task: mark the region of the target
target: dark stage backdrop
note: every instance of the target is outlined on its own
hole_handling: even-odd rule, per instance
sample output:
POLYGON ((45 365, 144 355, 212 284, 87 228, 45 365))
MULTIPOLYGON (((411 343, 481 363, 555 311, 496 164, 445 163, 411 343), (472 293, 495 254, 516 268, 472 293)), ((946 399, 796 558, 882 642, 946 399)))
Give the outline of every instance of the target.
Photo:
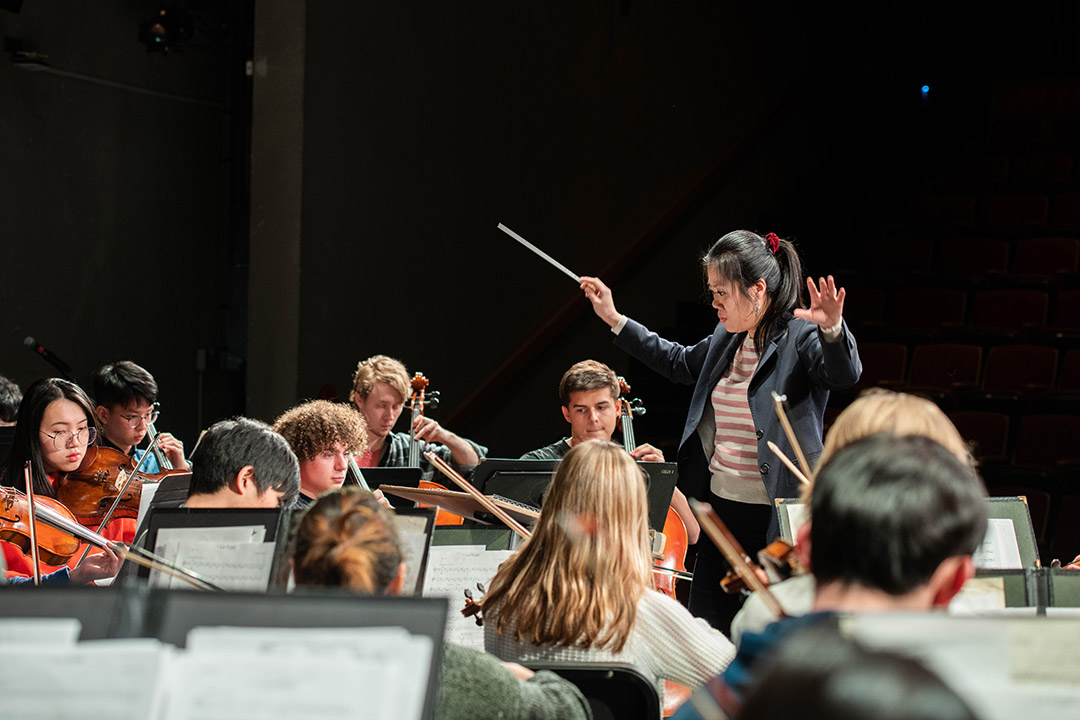
POLYGON ((580 294, 574 284, 495 229, 502 221, 582 275, 598 273, 652 227, 664 227, 646 253, 612 281, 620 309, 653 326, 674 325, 677 301, 695 301, 703 294, 697 255, 722 233, 742 226, 761 230, 760 212, 779 201, 796 169, 811 163, 817 151, 800 99, 810 38, 800 33, 800 15, 777 18, 750 3, 563 1, 542 4, 486 2, 460 4, 336 2, 308 3, 306 14, 298 395, 306 398, 331 388, 344 398, 355 361, 378 352, 392 355, 426 374, 444 397, 436 417, 449 418, 456 430, 491 446, 494 456, 513 456, 558 438, 565 428, 554 388, 569 364, 591 356, 625 372, 628 362, 582 298, 578 319, 564 326, 525 363, 495 397, 465 404, 551 316, 580 294), (659 224, 666 213, 704 187, 704 196, 672 225, 659 224), (699 181, 718 165, 722 171, 711 185, 699 181))

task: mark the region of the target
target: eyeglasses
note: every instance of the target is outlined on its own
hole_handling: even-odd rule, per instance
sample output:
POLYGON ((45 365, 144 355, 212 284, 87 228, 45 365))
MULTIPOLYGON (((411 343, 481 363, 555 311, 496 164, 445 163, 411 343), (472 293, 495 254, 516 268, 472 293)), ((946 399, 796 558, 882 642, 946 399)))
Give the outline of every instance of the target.
POLYGON ((85 427, 73 432, 65 430, 52 434, 40 431, 45 435, 51 439, 55 449, 60 450, 64 450, 72 444, 79 445, 89 445, 93 443, 96 438, 97 432, 95 427, 85 427))
POLYGON ((120 416, 126 423, 129 428, 136 429, 144 422, 149 425, 155 423, 161 413, 156 409, 144 415, 122 415, 120 416))

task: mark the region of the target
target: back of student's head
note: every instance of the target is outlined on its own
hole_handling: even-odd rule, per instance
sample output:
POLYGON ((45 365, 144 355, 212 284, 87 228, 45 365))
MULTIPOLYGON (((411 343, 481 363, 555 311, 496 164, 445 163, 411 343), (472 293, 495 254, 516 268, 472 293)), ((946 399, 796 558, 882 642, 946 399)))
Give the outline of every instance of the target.
POLYGON ((760 671, 737 716, 737 720, 789 720, 793 718, 827 718, 831 720, 975 720, 976 716, 960 697, 938 677, 914 660, 891 652, 867 649, 841 636, 831 624, 825 623, 800 630, 784 640, 771 655, 761 661, 760 671))
POLYGON ((818 462, 823 464, 840 449, 860 438, 877 433, 887 432, 897 435, 920 435, 934 439, 968 464, 975 465, 969 449, 959 432, 942 410, 934 403, 922 397, 878 388, 865 391, 837 416, 825 438, 823 449, 818 462))
POLYGON ((0 376, 0 422, 5 423, 15 423, 19 405, 22 399, 22 393, 17 384, 5 377, 0 376))
POLYGON ((202 438, 191 458, 192 470, 190 494, 212 494, 228 486, 245 466, 252 466, 255 484, 260 494, 271 489, 283 493, 280 506, 288 507, 296 501, 300 485, 298 460, 285 439, 268 425, 260 421, 242 417, 216 422, 202 438))
POLYGON ((127 407, 138 404, 142 401, 148 404, 156 403, 158 396, 158 385, 150 373, 135 363, 125 360, 103 366, 95 373, 93 381, 95 403, 106 408, 127 407))
POLYGON ((370 595, 384 594, 391 588, 398 575, 402 554, 391 514, 370 493, 354 486, 322 494, 304 513, 296 530, 294 544, 294 576, 298 586, 339 587, 370 595))
POLYGON ((877 589, 893 595, 904 595, 927 583, 940 564, 948 558, 973 554, 983 539, 987 523, 984 488, 975 471, 938 443, 925 437, 877 434, 856 441, 841 450, 819 469, 812 497, 811 510, 811 566, 819 584, 834 582, 877 589))
POLYGON ((605 389, 609 391, 613 399, 619 397, 620 389, 618 378, 612 369, 604 364, 594 360, 586 360, 574 364, 565 372, 560 381, 559 388, 560 404, 567 408, 570 403, 570 394, 576 392, 586 392, 601 389, 605 389))

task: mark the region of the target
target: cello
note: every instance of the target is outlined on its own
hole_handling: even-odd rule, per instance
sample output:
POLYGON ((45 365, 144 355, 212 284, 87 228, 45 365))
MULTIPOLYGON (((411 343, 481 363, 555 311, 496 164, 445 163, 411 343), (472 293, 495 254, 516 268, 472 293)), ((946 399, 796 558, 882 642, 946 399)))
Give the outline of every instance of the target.
MULTIPOLYGON (((415 428, 417 420, 424 414, 425 407, 436 408, 439 401, 438 391, 427 392, 429 381, 421 372, 416 372, 411 381, 412 393, 409 404, 410 410, 409 430, 410 436, 408 467, 420 468, 420 461, 426 445, 425 440, 417 438, 415 428)), ((463 517, 437 507, 435 526, 452 526, 461 525, 465 522, 463 517)), ((428 489, 446 489, 443 485, 427 480, 420 480, 418 487, 428 489)), ((421 503, 420 507, 427 507, 421 503)))
MULTIPOLYGON (((690 577, 685 568, 685 558, 688 545, 688 534, 684 523, 675 510, 669 506, 662 532, 650 531, 650 538, 653 549, 654 571, 654 584, 656 590, 670 597, 675 598, 675 581, 681 577, 690 577)), ((623 446, 627 453, 631 453, 637 446, 633 428, 633 415, 644 415, 646 411, 640 399, 627 400, 631 388, 624 378, 619 376, 620 395, 618 400, 619 412, 618 423, 622 434, 623 446)))

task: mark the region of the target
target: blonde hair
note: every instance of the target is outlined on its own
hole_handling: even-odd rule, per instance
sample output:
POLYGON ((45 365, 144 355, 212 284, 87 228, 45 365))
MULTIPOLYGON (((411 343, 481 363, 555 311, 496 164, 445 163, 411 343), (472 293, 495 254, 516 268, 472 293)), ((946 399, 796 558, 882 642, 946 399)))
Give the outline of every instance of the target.
POLYGON ((533 534, 515 555, 501 565, 482 604, 486 608, 500 606, 495 622, 496 632, 506 632, 512 621, 517 641, 539 645, 609 648, 618 653, 626 644, 636 618, 637 602, 651 586, 651 554, 648 544, 648 504, 644 474, 629 454, 616 444, 594 440, 577 444, 568 452, 555 473, 533 534))
MULTIPOLYGON (((861 438, 878 433, 888 433, 900 436, 916 435, 935 440, 969 467, 974 468, 975 462, 967 444, 951 421, 936 404, 922 397, 873 387, 865 391, 838 415, 825 437, 823 448, 816 467, 820 468, 838 451, 861 438)), ((802 493, 802 501, 808 504, 813 486, 805 486, 802 493)))
POLYGON ((409 398, 411 394, 411 386, 410 379, 404 364, 397 360, 384 355, 376 355, 359 363, 353 379, 353 392, 362 399, 366 399, 373 389, 376 383, 383 382, 398 392, 404 400, 409 398))
POLYGON ((398 575, 402 554, 391 515, 370 493, 359 488, 349 487, 322 494, 304 513, 297 527, 294 538, 294 574, 297 585, 324 587, 343 587, 365 594, 376 595, 385 593, 398 575))
POLYGON ((321 452, 332 450, 337 443, 343 444, 350 453, 361 453, 367 450, 366 422, 354 406, 335 403, 324 400, 315 400, 297 406, 283 413, 274 423, 273 429, 284 437, 300 461, 312 460, 321 452))

